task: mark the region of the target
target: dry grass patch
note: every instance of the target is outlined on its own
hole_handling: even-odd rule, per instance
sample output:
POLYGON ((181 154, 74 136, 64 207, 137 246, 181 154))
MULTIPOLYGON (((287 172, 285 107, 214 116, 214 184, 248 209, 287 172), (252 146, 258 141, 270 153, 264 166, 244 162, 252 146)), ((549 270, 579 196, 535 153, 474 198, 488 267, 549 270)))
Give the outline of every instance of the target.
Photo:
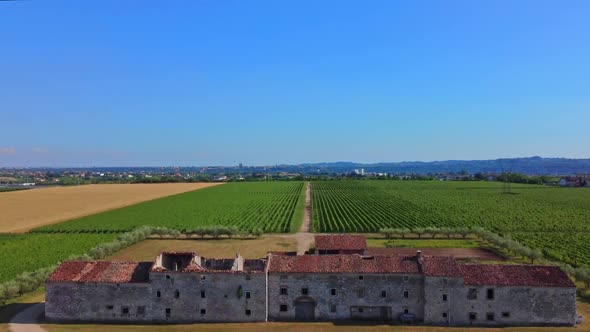
POLYGON ((105 211, 138 203, 145 201, 217 185, 219 183, 175 183, 173 184, 117 184, 87 185, 67 187, 55 187, 26 190, 2 193, 0 200, 0 232, 24 232, 36 227, 52 224, 105 211))
POLYGON ((194 251, 203 256, 215 258, 229 258, 234 257, 237 252, 246 258, 258 258, 265 257, 268 251, 296 251, 297 245, 295 239, 289 235, 264 235, 258 238, 248 239, 220 239, 216 240, 210 239, 190 239, 184 240, 152 239, 143 241, 125 249, 110 257, 105 258, 105 260, 128 261, 151 261, 162 251, 194 251))

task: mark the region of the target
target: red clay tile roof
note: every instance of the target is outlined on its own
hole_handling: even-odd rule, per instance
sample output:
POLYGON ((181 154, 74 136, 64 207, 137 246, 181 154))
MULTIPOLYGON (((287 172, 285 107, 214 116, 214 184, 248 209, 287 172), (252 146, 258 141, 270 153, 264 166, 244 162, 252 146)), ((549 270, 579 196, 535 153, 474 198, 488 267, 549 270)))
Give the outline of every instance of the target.
POLYGON ((283 251, 270 251, 266 253, 268 254, 277 255, 292 256, 296 256, 297 254, 297 252, 295 251, 291 251, 287 252, 283 251))
POLYGON ((52 282, 93 282, 116 283, 130 283, 147 282, 149 269, 152 263, 148 262, 109 262, 69 261, 61 263, 53 273, 48 277, 47 281, 52 282))
POLYGON ((367 249, 365 237, 361 235, 315 235, 315 246, 317 250, 363 250, 367 249))
POLYGON ((451 257, 447 256, 422 256, 420 260, 421 265, 422 273, 427 276, 438 277, 461 277, 462 275, 459 265, 455 259, 451 257))
POLYGON ((459 266, 463 275, 465 285, 474 285, 517 286, 544 287, 576 287, 565 273, 559 267, 553 266, 538 266, 516 265, 492 265, 470 264, 464 264, 459 266))
POLYGON ((419 273, 417 262, 414 257, 400 256, 362 256, 354 254, 355 255, 326 255, 280 256, 271 255, 269 262, 269 273, 410 273, 412 274, 419 273))

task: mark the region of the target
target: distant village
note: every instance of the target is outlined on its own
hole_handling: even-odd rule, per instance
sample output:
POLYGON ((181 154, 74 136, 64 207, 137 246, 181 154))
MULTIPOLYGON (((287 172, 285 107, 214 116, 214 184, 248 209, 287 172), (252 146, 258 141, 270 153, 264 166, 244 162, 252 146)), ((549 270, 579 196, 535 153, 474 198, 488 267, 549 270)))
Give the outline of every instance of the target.
POLYGON ((537 184, 566 187, 590 187, 590 174, 580 174, 564 176, 552 175, 527 175, 509 172, 471 172, 467 171, 430 173, 423 174, 410 172, 382 172, 368 171, 364 168, 354 168, 335 171, 329 168, 314 168, 307 165, 294 166, 290 165, 258 166, 245 166, 241 163, 236 166, 170 167, 137 167, 127 168, 123 167, 87 168, 0 168, 0 187, 31 187, 57 185, 68 185, 110 183, 163 183, 186 182, 225 182, 248 181, 287 181, 349 179, 408 180, 469 181, 492 181, 537 184))

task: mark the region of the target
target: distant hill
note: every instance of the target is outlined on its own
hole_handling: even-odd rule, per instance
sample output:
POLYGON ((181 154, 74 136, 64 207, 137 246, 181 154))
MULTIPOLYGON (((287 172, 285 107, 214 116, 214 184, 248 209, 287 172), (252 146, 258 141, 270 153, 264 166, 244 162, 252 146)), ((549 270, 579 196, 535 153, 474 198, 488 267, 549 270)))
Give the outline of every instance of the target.
MULTIPOLYGON (((41 171, 53 171, 58 170, 66 172, 76 172, 87 171, 96 173, 105 172, 141 174, 142 173, 153 174, 202 173, 211 174, 234 173, 276 173, 280 172, 297 173, 308 175, 313 174, 349 173, 356 169, 364 169, 365 173, 421 174, 452 173, 459 173, 466 170, 469 174, 482 173, 500 173, 504 170, 527 175, 571 175, 590 174, 590 159, 546 158, 536 156, 525 158, 510 158, 490 160, 454 160, 423 162, 410 161, 398 162, 386 162, 366 164, 351 162, 333 162, 307 163, 295 165, 281 164, 274 165, 220 166, 207 166, 173 167, 169 166, 163 167, 143 167, 139 166, 121 167, 88 167, 66 168, 27 168, 21 169, 28 172, 41 171)), ((3 168, 8 171, 15 169, 3 168)))
POLYGON ((343 162, 303 164, 297 166, 305 168, 318 169, 322 171, 335 172, 351 171, 356 168, 363 168, 365 172, 408 173, 423 174, 446 173, 466 171, 471 174, 479 172, 486 173, 501 173, 503 169, 509 171, 530 175, 563 175, 590 174, 590 159, 546 158, 536 156, 525 158, 510 158, 490 160, 454 160, 423 162, 401 162, 364 164, 360 163, 343 162))

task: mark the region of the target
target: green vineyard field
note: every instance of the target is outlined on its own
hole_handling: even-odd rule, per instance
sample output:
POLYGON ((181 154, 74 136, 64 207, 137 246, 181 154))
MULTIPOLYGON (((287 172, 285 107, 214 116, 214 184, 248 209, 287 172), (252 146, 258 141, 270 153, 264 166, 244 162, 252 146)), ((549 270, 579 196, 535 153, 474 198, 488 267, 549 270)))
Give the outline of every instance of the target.
POLYGON ((515 239, 528 246, 543 250, 549 256, 574 264, 590 265, 590 190, 583 188, 565 188, 512 184, 512 194, 503 194, 503 184, 495 182, 391 181, 326 181, 312 183, 312 227, 315 232, 375 232, 382 228, 446 227, 478 226, 515 239))
POLYGON ((77 219, 35 229, 34 232, 124 232, 140 226, 161 226, 182 231, 188 231, 199 227, 215 225, 234 226, 244 230, 261 229, 265 232, 290 232, 293 218, 300 218, 301 214, 294 212, 297 206, 302 206, 299 202, 303 198, 304 182, 250 182, 248 183, 231 183, 158 199, 77 219))
POLYGON ((0 264, 2 264, 0 271, 0 283, 10 280, 23 272, 30 272, 34 270, 51 266, 73 255, 79 255, 84 253, 93 247, 101 243, 112 241, 117 236, 114 234, 0 234, 0 264))

